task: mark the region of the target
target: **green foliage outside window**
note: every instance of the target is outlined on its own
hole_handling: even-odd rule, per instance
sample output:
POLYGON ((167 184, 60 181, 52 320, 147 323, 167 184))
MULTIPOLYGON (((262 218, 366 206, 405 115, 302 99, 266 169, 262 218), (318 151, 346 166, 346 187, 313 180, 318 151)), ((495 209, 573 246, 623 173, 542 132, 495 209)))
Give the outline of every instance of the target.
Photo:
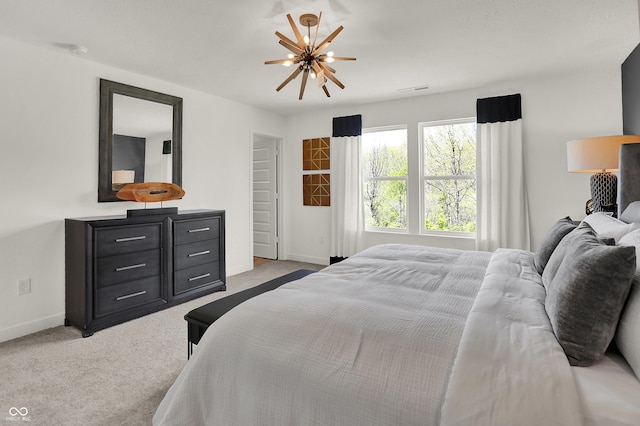
POLYGON ((475 139, 476 129, 475 123, 464 123, 425 127, 423 129, 425 179, 424 196, 425 220, 425 229, 432 230, 475 232, 476 228, 476 181, 475 177, 476 161, 476 143, 475 139))
POLYGON ((406 209, 406 200, 407 196, 406 181, 408 170, 406 136, 406 129, 398 129, 363 135, 363 176, 365 180, 364 190, 365 214, 365 221, 368 226, 403 229, 407 228, 406 209))
MULTIPOLYGON (((422 126, 424 177, 424 230, 476 232, 476 123, 471 123, 422 126)), ((407 190, 408 168, 407 135, 406 128, 371 132, 363 134, 362 143, 362 169, 364 181, 363 195, 365 206, 365 224, 369 227, 407 229, 407 190)))

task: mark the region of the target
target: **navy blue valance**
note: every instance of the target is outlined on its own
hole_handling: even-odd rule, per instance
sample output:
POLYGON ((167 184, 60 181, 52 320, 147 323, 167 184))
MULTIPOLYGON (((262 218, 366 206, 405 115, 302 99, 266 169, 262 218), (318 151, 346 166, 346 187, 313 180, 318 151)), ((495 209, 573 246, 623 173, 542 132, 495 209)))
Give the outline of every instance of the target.
POLYGON ((511 95, 479 99, 477 101, 477 123, 492 123, 499 122, 514 121, 522 118, 521 105, 521 94, 515 94, 511 95))
POLYGON ((341 137, 360 136, 362 133, 362 119, 361 115, 352 115, 354 116, 336 117, 333 118, 333 130, 332 137, 341 137))

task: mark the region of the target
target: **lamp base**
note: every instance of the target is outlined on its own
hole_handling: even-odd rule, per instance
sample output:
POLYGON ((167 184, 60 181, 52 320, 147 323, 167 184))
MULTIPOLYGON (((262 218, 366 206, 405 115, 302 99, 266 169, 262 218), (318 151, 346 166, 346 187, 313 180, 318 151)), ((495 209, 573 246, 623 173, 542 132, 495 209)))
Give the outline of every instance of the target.
POLYGON ((617 177, 615 174, 608 172, 599 172, 592 175, 590 179, 590 185, 594 212, 616 212, 617 185, 617 177))

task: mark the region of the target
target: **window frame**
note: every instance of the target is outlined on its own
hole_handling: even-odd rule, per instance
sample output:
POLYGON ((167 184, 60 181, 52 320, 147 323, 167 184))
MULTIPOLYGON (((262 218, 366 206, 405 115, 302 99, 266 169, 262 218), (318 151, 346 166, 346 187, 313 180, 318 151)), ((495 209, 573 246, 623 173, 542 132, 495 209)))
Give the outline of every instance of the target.
MULTIPOLYGON (((434 127, 448 125, 476 123, 476 117, 468 117, 466 118, 421 122, 418 123, 419 174, 419 189, 420 187, 419 196, 419 234, 428 236, 476 238, 476 232, 437 230, 426 229, 425 224, 426 217, 425 212, 425 185, 427 180, 444 180, 467 179, 476 179, 476 192, 478 183, 477 164, 476 162, 476 171, 475 175, 442 175, 426 176, 424 160, 425 155, 424 136, 424 129, 428 127, 434 127)), ((476 229, 477 227, 477 196, 476 198, 476 229)), ((477 157, 477 132, 476 134, 476 159, 477 157)))
MULTIPOLYGON (((409 178, 411 174, 409 163, 409 133, 407 124, 394 125, 365 128, 362 129, 362 136, 367 133, 373 133, 385 131, 401 130, 405 130, 407 157, 407 173, 404 177, 398 176, 375 177, 369 178, 365 177, 363 169, 361 165, 362 181, 362 202, 364 206, 364 189, 367 181, 404 181, 405 185, 405 205, 406 203, 405 214, 406 226, 402 228, 380 227, 367 224, 365 219, 365 232, 377 232, 401 234, 409 234, 410 225, 409 192, 409 178)), ((365 150, 361 148, 362 153, 365 150)))

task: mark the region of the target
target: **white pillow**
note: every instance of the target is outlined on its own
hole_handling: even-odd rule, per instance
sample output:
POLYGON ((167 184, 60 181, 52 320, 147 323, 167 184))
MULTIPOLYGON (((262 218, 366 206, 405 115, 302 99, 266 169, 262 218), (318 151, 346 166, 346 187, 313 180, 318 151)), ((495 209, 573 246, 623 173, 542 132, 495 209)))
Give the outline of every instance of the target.
POLYGON ((626 303, 621 314, 614 340, 618 348, 640 380, 640 230, 636 230, 626 235, 619 241, 619 245, 623 245, 634 246, 636 250, 636 271, 626 303))
POLYGON ((630 232, 640 229, 640 223, 626 223, 603 212, 596 212, 585 217, 582 222, 588 223, 601 238, 614 238, 615 242, 619 242, 621 238, 630 232))

